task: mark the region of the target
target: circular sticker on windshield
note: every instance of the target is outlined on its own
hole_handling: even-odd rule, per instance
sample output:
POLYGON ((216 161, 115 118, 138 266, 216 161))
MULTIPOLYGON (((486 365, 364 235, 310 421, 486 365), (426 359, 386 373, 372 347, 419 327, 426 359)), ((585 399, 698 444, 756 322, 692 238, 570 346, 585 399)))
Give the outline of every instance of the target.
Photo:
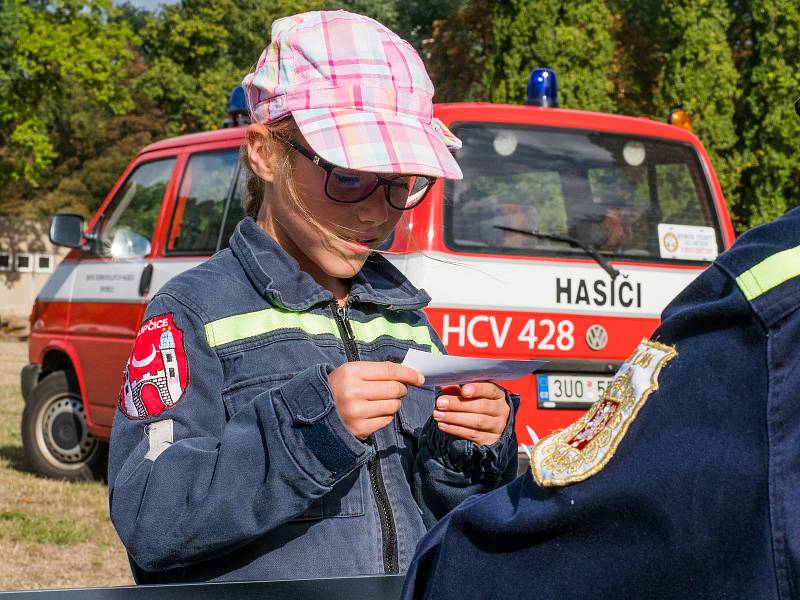
POLYGON ((676 234, 671 232, 667 232, 663 237, 663 244, 665 249, 670 253, 674 253, 678 251, 679 247, 679 240, 676 234))

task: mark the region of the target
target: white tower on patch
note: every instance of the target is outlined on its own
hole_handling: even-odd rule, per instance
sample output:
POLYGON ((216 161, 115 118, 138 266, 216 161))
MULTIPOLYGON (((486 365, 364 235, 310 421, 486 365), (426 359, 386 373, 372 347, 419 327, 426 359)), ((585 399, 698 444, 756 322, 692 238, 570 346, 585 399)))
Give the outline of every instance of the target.
POLYGON ((124 376, 124 382, 123 386, 124 390, 124 407, 127 414, 130 415, 137 414, 136 405, 135 407, 132 389, 130 381, 129 372, 130 358, 129 362, 126 364, 124 376))
POLYGON ((182 391, 179 370, 175 352, 175 344, 173 336, 169 329, 162 332, 159 347, 163 361, 164 367, 164 375, 166 379, 170 398, 165 400, 165 405, 169 405, 173 404, 180 398, 182 391))

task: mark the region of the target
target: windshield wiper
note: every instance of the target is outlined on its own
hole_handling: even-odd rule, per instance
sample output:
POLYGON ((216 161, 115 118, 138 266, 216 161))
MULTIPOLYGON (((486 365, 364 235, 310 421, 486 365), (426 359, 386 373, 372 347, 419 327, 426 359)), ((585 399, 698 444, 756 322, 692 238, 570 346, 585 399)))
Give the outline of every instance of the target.
POLYGON ((608 273, 613 281, 621 274, 616 268, 611 265, 591 246, 575 238, 545 233, 542 233, 536 230, 527 230, 498 225, 494 225, 494 228, 505 231, 522 234, 535 238, 561 242, 581 249, 592 258, 608 273))

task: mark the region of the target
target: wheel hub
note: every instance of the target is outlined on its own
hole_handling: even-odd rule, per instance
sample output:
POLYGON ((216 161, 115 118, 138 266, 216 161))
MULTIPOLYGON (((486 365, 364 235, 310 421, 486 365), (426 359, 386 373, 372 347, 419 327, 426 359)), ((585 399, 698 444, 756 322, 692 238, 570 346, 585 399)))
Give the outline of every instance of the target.
POLYGON ((83 406, 79 399, 69 397, 54 400, 43 413, 42 431, 47 448, 52 454, 54 459, 62 463, 74 464, 83 462, 96 450, 97 440, 89 433, 85 418, 83 406))
POLYGON ((73 448, 79 445, 79 438, 82 428, 81 424, 74 414, 63 412, 53 416, 51 423, 51 434, 54 445, 59 448, 73 448))

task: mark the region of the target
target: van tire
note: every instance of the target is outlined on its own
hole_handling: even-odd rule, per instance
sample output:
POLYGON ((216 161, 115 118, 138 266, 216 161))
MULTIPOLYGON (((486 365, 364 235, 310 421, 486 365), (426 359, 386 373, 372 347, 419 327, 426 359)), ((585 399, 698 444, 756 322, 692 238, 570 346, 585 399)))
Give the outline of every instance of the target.
POLYGON ((64 480, 93 480, 104 478, 107 461, 107 445, 89 433, 79 386, 72 371, 57 371, 47 375, 34 386, 23 411, 21 427, 23 445, 26 458, 36 472, 50 478, 64 480))

